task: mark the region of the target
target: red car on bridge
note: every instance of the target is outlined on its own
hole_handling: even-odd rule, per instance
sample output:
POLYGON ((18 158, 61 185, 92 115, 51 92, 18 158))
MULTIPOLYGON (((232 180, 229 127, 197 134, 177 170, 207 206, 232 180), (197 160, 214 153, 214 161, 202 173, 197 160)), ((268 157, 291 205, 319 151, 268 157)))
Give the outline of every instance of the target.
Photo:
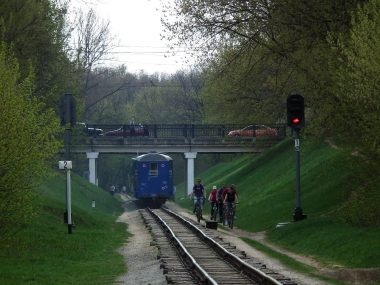
MULTIPOLYGON (((118 129, 110 131, 105 133, 106 136, 121 136, 121 137, 125 135, 126 136, 130 136, 131 130, 129 126, 125 125, 126 126, 123 126, 118 129)), ((140 124, 141 125, 136 125, 134 126, 135 132, 135 136, 144 136, 144 129, 142 125, 140 124)))

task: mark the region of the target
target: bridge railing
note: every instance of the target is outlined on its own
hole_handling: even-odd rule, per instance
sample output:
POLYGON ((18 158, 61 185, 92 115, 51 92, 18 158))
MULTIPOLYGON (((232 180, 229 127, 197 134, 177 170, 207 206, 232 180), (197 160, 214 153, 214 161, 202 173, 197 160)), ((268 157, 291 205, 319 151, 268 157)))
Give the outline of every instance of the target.
POLYGON ((152 127, 153 133, 152 137, 185 137, 189 138, 202 137, 225 137, 225 126, 220 125, 200 124, 199 125, 195 124, 166 124, 164 125, 153 125, 152 127))
MULTIPOLYGON (((191 124, 156 124, 147 126, 148 137, 161 138, 185 137, 188 138, 213 137, 228 137, 229 131, 239 130, 252 125, 256 127, 264 125, 262 124, 191 124)), ((103 137, 130 137, 130 129, 129 125, 102 125, 88 124, 88 127, 96 129, 103 129, 103 137), (122 130, 116 135, 111 136, 109 132, 120 129, 122 130)), ((285 124, 269 125, 267 123, 266 127, 276 130, 278 138, 283 138, 288 135, 289 129, 285 124)), ((142 134, 141 129, 145 126, 136 125, 135 128, 136 132, 135 136, 146 136, 147 133, 142 134)), ((92 136, 97 137, 101 137, 97 134, 93 132, 92 136)), ((255 132, 252 132, 252 137, 255 137, 255 132)))

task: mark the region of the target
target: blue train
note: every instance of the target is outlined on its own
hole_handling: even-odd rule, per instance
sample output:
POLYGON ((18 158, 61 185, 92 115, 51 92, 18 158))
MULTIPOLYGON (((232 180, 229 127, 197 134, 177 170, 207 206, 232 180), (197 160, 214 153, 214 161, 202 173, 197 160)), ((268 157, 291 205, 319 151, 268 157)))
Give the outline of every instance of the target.
POLYGON ((141 155, 134 158, 132 158, 129 174, 129 178, 130 190, 135 199, 141 204, 152 207, 159 207, 163 204, 172 196, 173 186, 173 161, 171 157, 154 151, 149 152, 151 153, 141 155))

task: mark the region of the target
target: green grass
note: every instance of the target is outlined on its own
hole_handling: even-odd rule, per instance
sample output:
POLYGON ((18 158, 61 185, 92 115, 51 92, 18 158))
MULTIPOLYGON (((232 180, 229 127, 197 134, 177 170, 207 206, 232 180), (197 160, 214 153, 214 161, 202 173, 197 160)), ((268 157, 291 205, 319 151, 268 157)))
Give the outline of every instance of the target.
POLYGON ((328 218, 318 218, 320 219, 306 220, 291 224, 275 230, 271 230, 269 235, 268 240, 287 249, 296 253, 305 254, 309 256, 318 257, 319 261, 333 268, 343 267, 348 268, 373 268, 380 267, 380 245, 378 241, 379 233, 379 228, 368 229, 364 229, 349 227, 336 220, 328 218))
MULTIPOLYGON (((301 207, 307 219, 276 229, 277 224, 281 222, 292 222, 296 204, 295 181, 295 160, 294 139, 287 139, 265 153, 256 155, 242 155, 240 159, 227 163, 221 163, 197 176, 201 178, 209 195, 212 185, 220 187, 223 182, 236 185, 240 203, 237 208, 237 214, 236 227, 251 232, 267 231, 267 241, 299 254, 311 256, 330 268, 342 267, 347 268, 373 268, 380 267, 380 244, 378 240, 380 233, 380 227, 365 228, 349 226, 341 221, 337 215, 345 199, 347 190, 357 187, 356 180, 358 173, 364 174, 370 172, 372 168, 363 169, 363 164, 357 163, 360 158, 353 156, 348 157, 343 152, 332 147, 326 142, 301 139, 300 156, 301 182, 301 207)), ((186 199, 177 199, 179 205, 185 208, 191 208, 191 203, 186 199)), ((184 185, 177 185, 177 198, 184 197, 184 185)), ((210 213, 210 205, 205 204, 204 213, 210 213)))
POLYGON ((345 283, 338 281, 322 276, 314 274, 317 269, 299 262, 291 258, 286 255, 273 250, 267 247, 260 243, 255 241, 248 238, 240 238, 254 248, 277 260, 281 261, 282 264, 295 271, 306 274, 314 278, 320 279, 321 281, 325 281, 331 284, 342 285, 347 285, 345 283))
POLYGON ((63 213, 66 208, 66 184, 65 175, 60 174, 53 179, 49 180, 37 190, 39 197, 35 202, 42 210, 31 225, 19 233, 0 250, 0 284, 114 284, 117 276, 125 273, 127 269, 123 257, 115 252, 129 236, 126 224, 116 222, 117 217, 122 213, 121 202, 99 188, 90 184, 72 173, 72 219, 77 227, 72 230, 72 234, 68 234, 67 224, 63 223, 63 213), (95 208, 92 208, 92 200, 96 201, 95 208))

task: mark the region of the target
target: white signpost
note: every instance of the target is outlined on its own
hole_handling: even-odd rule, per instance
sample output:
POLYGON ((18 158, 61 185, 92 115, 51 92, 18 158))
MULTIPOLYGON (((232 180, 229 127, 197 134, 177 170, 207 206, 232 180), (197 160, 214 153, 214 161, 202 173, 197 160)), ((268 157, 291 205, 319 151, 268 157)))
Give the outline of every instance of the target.
POLYGON ((70 169, 72 169, 72 161, 59 161, 59 169, 62 170, 67 170, 66 175, 67 183, 66 187, 67 191, 66 195, 67 199, 67 217, 68 229, 68 233, 71 234, 72 232, 71 210, 71 174, 70 169))
POLYGON ((62 170, 68 170, 72 169, 72 161, 59 161, 59 169, 62 170))

